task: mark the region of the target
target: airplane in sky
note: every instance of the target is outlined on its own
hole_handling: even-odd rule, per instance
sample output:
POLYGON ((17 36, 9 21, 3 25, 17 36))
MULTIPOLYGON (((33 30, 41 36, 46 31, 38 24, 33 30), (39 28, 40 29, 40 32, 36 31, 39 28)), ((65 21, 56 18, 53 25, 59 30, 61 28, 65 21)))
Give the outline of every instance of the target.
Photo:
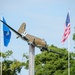
MULTIPOLYGON (((39 48, 42 50, 43 48, 47 48, 47 44, 45 40, 35 36, 31 35, 26 32, 26 23, 22 23, 22 24, 19 29, 18 32, 19 33, 22 35, 22 39, 24 37, 28 40, 26 40, 28 44, 30 44, 39 48)), ((17 38, 20 37, 19 34, 17 38)))
POLYGON ((48 47, 47 42, 45 40, 35 36, 31 35, 26 32, 26 23, 22 23, 22 24, 18 30, 19 31, 17 31, 4 22, 1 20, 0 21, 3 23, 8 27, 15 33, 19 36, 17 38, 21 37, 19 38, 21 38, 29 44, 27 45, 30 45, 40 48, 41 51, 46 51, 55 53, 60 54, 62 54, 53 50, 49 50, 48 47))

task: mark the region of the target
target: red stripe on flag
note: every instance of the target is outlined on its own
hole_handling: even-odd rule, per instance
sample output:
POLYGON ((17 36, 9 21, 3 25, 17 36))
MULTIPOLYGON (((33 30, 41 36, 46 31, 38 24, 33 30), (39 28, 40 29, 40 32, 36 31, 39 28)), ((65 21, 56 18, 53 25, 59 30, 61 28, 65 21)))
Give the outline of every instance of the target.
POLYGON ((62 38, 62 43, 66 42, 65 41, 68 37, 71 31, 69 30, 71 30, 70 26, 70 22, 66 28, 65 26, 65 30, 62 38))

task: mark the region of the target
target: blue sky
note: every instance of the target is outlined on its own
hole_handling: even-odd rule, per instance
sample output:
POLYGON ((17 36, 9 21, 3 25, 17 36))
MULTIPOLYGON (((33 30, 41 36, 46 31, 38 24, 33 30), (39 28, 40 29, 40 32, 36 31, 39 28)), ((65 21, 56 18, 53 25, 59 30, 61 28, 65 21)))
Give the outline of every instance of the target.
MULTIPOLYGON (((0 16, 4 15, 3 16, 5 17, 7 24, 8 24, 16 30, 18 30, 18 29, 23 22, 27 23, 26 24, 26 29, 27 33, 29 33, 33 35, 41 38, 46 40, 48 44, 48 45, 52 45, 52 44, 58 47, 63 48, 63 47, 67 48, 67 39, 63 46, 61 43, 61 41, 64 30, 64 26, 68 10, 69 8, 70 12, 71 27, 70 42, 70 51, 74 51, 74 43, 72 39, 73 36, 72 36, 74 32, 75 20, 75 1, 73 0, 0 0, 0 16)), ((27 43, 21 39, 16 39, 17 35, 16 34, 12 32, 12 35, 11 40, 8 47, 3 47, 3 52, 7 51, 8 50, 12 50, 13 52, 13 54, 14 58, 15 58, 21 61, 22 59, 22 54, 25 53, 29 53, 29 47, 27 43)), ((28 75, 28 71, 23 69, 21 73, 21 75, 25 75, 24 74, 28 75)), ((39 49, 37 48, 35 48, 35 54, 37 54, 41 53, 39 49)))

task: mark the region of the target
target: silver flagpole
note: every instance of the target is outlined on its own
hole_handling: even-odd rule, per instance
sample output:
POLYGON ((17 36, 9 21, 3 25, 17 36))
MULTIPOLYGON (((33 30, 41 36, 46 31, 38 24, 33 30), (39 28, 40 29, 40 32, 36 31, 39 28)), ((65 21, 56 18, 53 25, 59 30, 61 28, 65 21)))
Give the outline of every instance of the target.
MULTIPOLYGON (((0 61, 1 59, 0 64, 0 75, 2 75, 2 56, 3 44, 3 26, 1 22, 0 25, 0 30, 1 28, 0 33, 0 38, 1 36, 0 43, 1 41, 0 45, 1 43, 0 48, 1 56, 0 61)), ((1 15, 1 19, 2 21, 2 17, 1 15)))
POLYGON ((68 37, 68 75, 70 75, 70 34, 68 37))
MULTIPOLYGON (((70 35, 69 33, 68 40, 68 75, 70 75, 70 35)), ((70 9, 68 11, 70 16, 70 9)))

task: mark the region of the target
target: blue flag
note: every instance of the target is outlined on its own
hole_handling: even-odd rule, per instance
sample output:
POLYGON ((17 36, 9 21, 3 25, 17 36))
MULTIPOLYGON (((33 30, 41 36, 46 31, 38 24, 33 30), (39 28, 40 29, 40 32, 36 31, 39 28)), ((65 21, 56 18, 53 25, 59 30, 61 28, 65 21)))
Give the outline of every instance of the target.
POLYGON ((3 16, 3 22, 4 22, 3 25, 3 29, 4 41, 4 46, 6 46, 7 47, 10 41, 11 35, 11 31, 10 30, 4 23, 6 23, 5 19, 4 18, 3 16))

